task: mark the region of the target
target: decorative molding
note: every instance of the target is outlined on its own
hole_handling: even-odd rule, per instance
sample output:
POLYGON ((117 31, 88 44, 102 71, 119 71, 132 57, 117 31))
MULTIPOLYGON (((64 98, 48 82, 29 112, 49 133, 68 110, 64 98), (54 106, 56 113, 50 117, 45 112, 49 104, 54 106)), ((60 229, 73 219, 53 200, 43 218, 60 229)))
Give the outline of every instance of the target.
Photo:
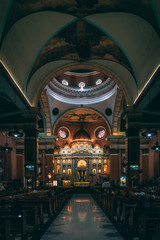
POLYGON ((45 116, 44 120, 45 118, 46 135, 48 136, 51 136, 52 134, 52 127, 50 113, 49 105, 47 95, 45 90, 44 89, 41 93, 41 100, 43 107, 43 109, 45 116))

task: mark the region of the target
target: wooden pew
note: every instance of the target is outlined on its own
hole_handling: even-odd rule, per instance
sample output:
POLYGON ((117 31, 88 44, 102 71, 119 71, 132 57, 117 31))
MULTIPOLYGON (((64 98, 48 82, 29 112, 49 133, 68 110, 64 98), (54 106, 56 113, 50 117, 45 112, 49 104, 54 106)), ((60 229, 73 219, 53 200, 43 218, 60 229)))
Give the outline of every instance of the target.
POLYGON ((34 201, 33 199, 33 201, 29 200, 29 201, 26 199, 21 200, 23 199, 20 200, 20 205, 21 209, 25 209, 23 210, 29 209, 34 207, 35 208, 36 208, 37 219, 36 217, 35 221, 38 221, 38 225, 42 226, 44 223, 44 217, 43 206, 42 202, 38 201, 34 201))
MULTIPOLYGON (((25 211, 23 211, 19 214, 18 215, 13 212, 11 212, 8 214, 3 214, 5 215, 0 214, 0 226, 1 224, 1 223, 7 221, 7 224, 9 220, 10 237, 11 235, 15 236, 20 234, 21 238, 21 239, 26 240, 27 240, 27 230, 26 219, 26 215, 25 211)), ((5 236, 6 234, 8 238, 9 237, 6 232, 5 231, 5 236)))
POLYGON ((20 203, 24 205, 24 204, 31 205, 33 204, 34 206, 37 205, 42 204, 43 213, 47 214, 47 215, 49 218, 52 214, 52 203, 50 198, 28 198, 30 199, 26 198, 25 199, 21 199, 20 202, 20 203))
POLYGON ((0 229, 4 229, 3 240, 10 240, 10 236, 12 237, 13 235, 20 234, 23 240, 27 239, 28 234, 33 234, 38 230, 39 231, 44 225, 44 218, 46 221, 45 213, 47 216, 47 221, 54 217, 62 208, 66 203, 71 196, 73 191, 68 190, 51 197, 46 197, 46 195, 40 194, 33 194, 29 196, 20 196, 23 198, 12 198, 0 199, 0 211, 4 211, 0 213, 1 217, 0 221, 4 225, 0 224, 0 229), (28 231, 32 228, 32 233, 28 231), (10 234, 6 229, 10 229, 10 234))
POLYGON ((4 218, 0 218, 0 240, 10 240, 11 239, 10 232, 10 220, 5 218, 3 219, 4 218))

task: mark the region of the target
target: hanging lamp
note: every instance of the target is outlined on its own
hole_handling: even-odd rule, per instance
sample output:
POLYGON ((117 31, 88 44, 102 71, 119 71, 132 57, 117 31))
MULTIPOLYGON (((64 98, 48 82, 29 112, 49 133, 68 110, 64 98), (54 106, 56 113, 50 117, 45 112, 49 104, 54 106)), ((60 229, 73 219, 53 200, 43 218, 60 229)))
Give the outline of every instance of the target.
POLYGON ((9 131, 8 136, 16 138, 24 136, 23 135, 23 133, 17 130, 11 130, 13 131, 9 131))
POLYGON ((155 151, 160 151, 160 146, 157 140, 155 144, 156 145, 154 145, 150 148, 155 151))
POLYGON ((149 139, 158 134, 157 133, 155 130, 147 130, 143 132, 140 134, 144 137, 149 139))
POLYGON ((9 147, 8 143, 6 142, 5 146, 3 146, 2 145, 1 150, 7 152, 12 151, 12 147, 9 147))

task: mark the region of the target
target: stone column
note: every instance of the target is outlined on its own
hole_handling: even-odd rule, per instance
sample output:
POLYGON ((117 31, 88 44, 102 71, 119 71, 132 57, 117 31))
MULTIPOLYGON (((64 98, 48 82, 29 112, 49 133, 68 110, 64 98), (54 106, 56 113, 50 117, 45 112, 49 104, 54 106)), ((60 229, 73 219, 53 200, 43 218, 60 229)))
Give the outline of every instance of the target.
POLYGON ((32 128, 28 128, 25 132, 25 177, 31 179, 28 181, 33 181, 32 186, 34 190, 36 188, 37 172, 37 133, 36 129, 32 128))
POLYGON ((32 109, 27 112, 24 113, 23 116, 25 120, 24 128, 25 136, 24 146, 25 148, 25 178, 26 182, 25 186, 34 189, 36 188, 37 174, 37 137, 38 133, 37 128, 37 113, 35 109, 32 109))
POLYGON ((140 138, 139 133, 142 126, 142 112, 138 111, 131 107, 127 107, 129 108, 126 108, 126 137, 127 135, 126 142, 126 152, 127 172, 127 184, 130 188, 131 187, 135 185, 138 185, 140 181, 140 138))
POLYGON ((42 152, 42 180, 44 184, 46 178, 45 173, 45 149, 43 149, 42 152))
POLYGON ((120 180, 120 177, 122 173, 121 170, 121 155, 120 157, 121 152, 121 148, 125 146, 124 145, 125 139, 123 135, 112 135, 114 136, 109 136, 108 139, 110 142, 111 143, 110 148, 110 181, 117 181, 117 184, 120 180))
POLYGON ((139 129, 135 127, 128 127, 127 132, 127 147, 126 145, 127 153, 128 164, 127 175, 127 183, 130 187, 138 184, 140 179, 139 178, 140 157, 140 142, 139 133, 139 129))
POLYGON ((60 162, 60 173, 62 176, 63 172, 63 163, 62 165, 63 159, 61 157, 60 162))

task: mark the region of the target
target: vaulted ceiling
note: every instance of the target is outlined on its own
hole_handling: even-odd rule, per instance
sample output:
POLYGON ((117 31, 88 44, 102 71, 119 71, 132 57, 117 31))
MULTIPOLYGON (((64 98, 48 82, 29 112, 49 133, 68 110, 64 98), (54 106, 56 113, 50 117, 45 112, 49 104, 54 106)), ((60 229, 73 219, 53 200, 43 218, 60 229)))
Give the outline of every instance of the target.
POLYGON ((12 112, 17 106, 10 106, 10 101, 14 102, 14 95, 10 94, 11 85, 15 85, 19 94, 19 99, 23 100, 19 106, 20 110, 29 106, 37 106, 41 91, 42 91, 52 78, 57 77, 69 70, 82 69, 86 68, 95 71, 100 71, 107 75, 111 76, 112 79, 124 93, 127 105, 154 112, 159 110, 155 110, 153 106, 149 106, 151 102, 157 103, 160 92, 160 76, 159 72, 160 66, 160 4, 159 0, 126 0, 122 1, 114 0, 67 0, 61 1, 57 0, 53 1, 45 0, 0 0, 0 53, 1 69, 3 73, 0 78, 0 84, 4 86, 0 90, 0 113, 5 114, 4 104, 4 101, 12 112), (5 78, 9 79, 7 83, 3 84, 5 78), (150 102, 147 101, 149 96, 150 102))

